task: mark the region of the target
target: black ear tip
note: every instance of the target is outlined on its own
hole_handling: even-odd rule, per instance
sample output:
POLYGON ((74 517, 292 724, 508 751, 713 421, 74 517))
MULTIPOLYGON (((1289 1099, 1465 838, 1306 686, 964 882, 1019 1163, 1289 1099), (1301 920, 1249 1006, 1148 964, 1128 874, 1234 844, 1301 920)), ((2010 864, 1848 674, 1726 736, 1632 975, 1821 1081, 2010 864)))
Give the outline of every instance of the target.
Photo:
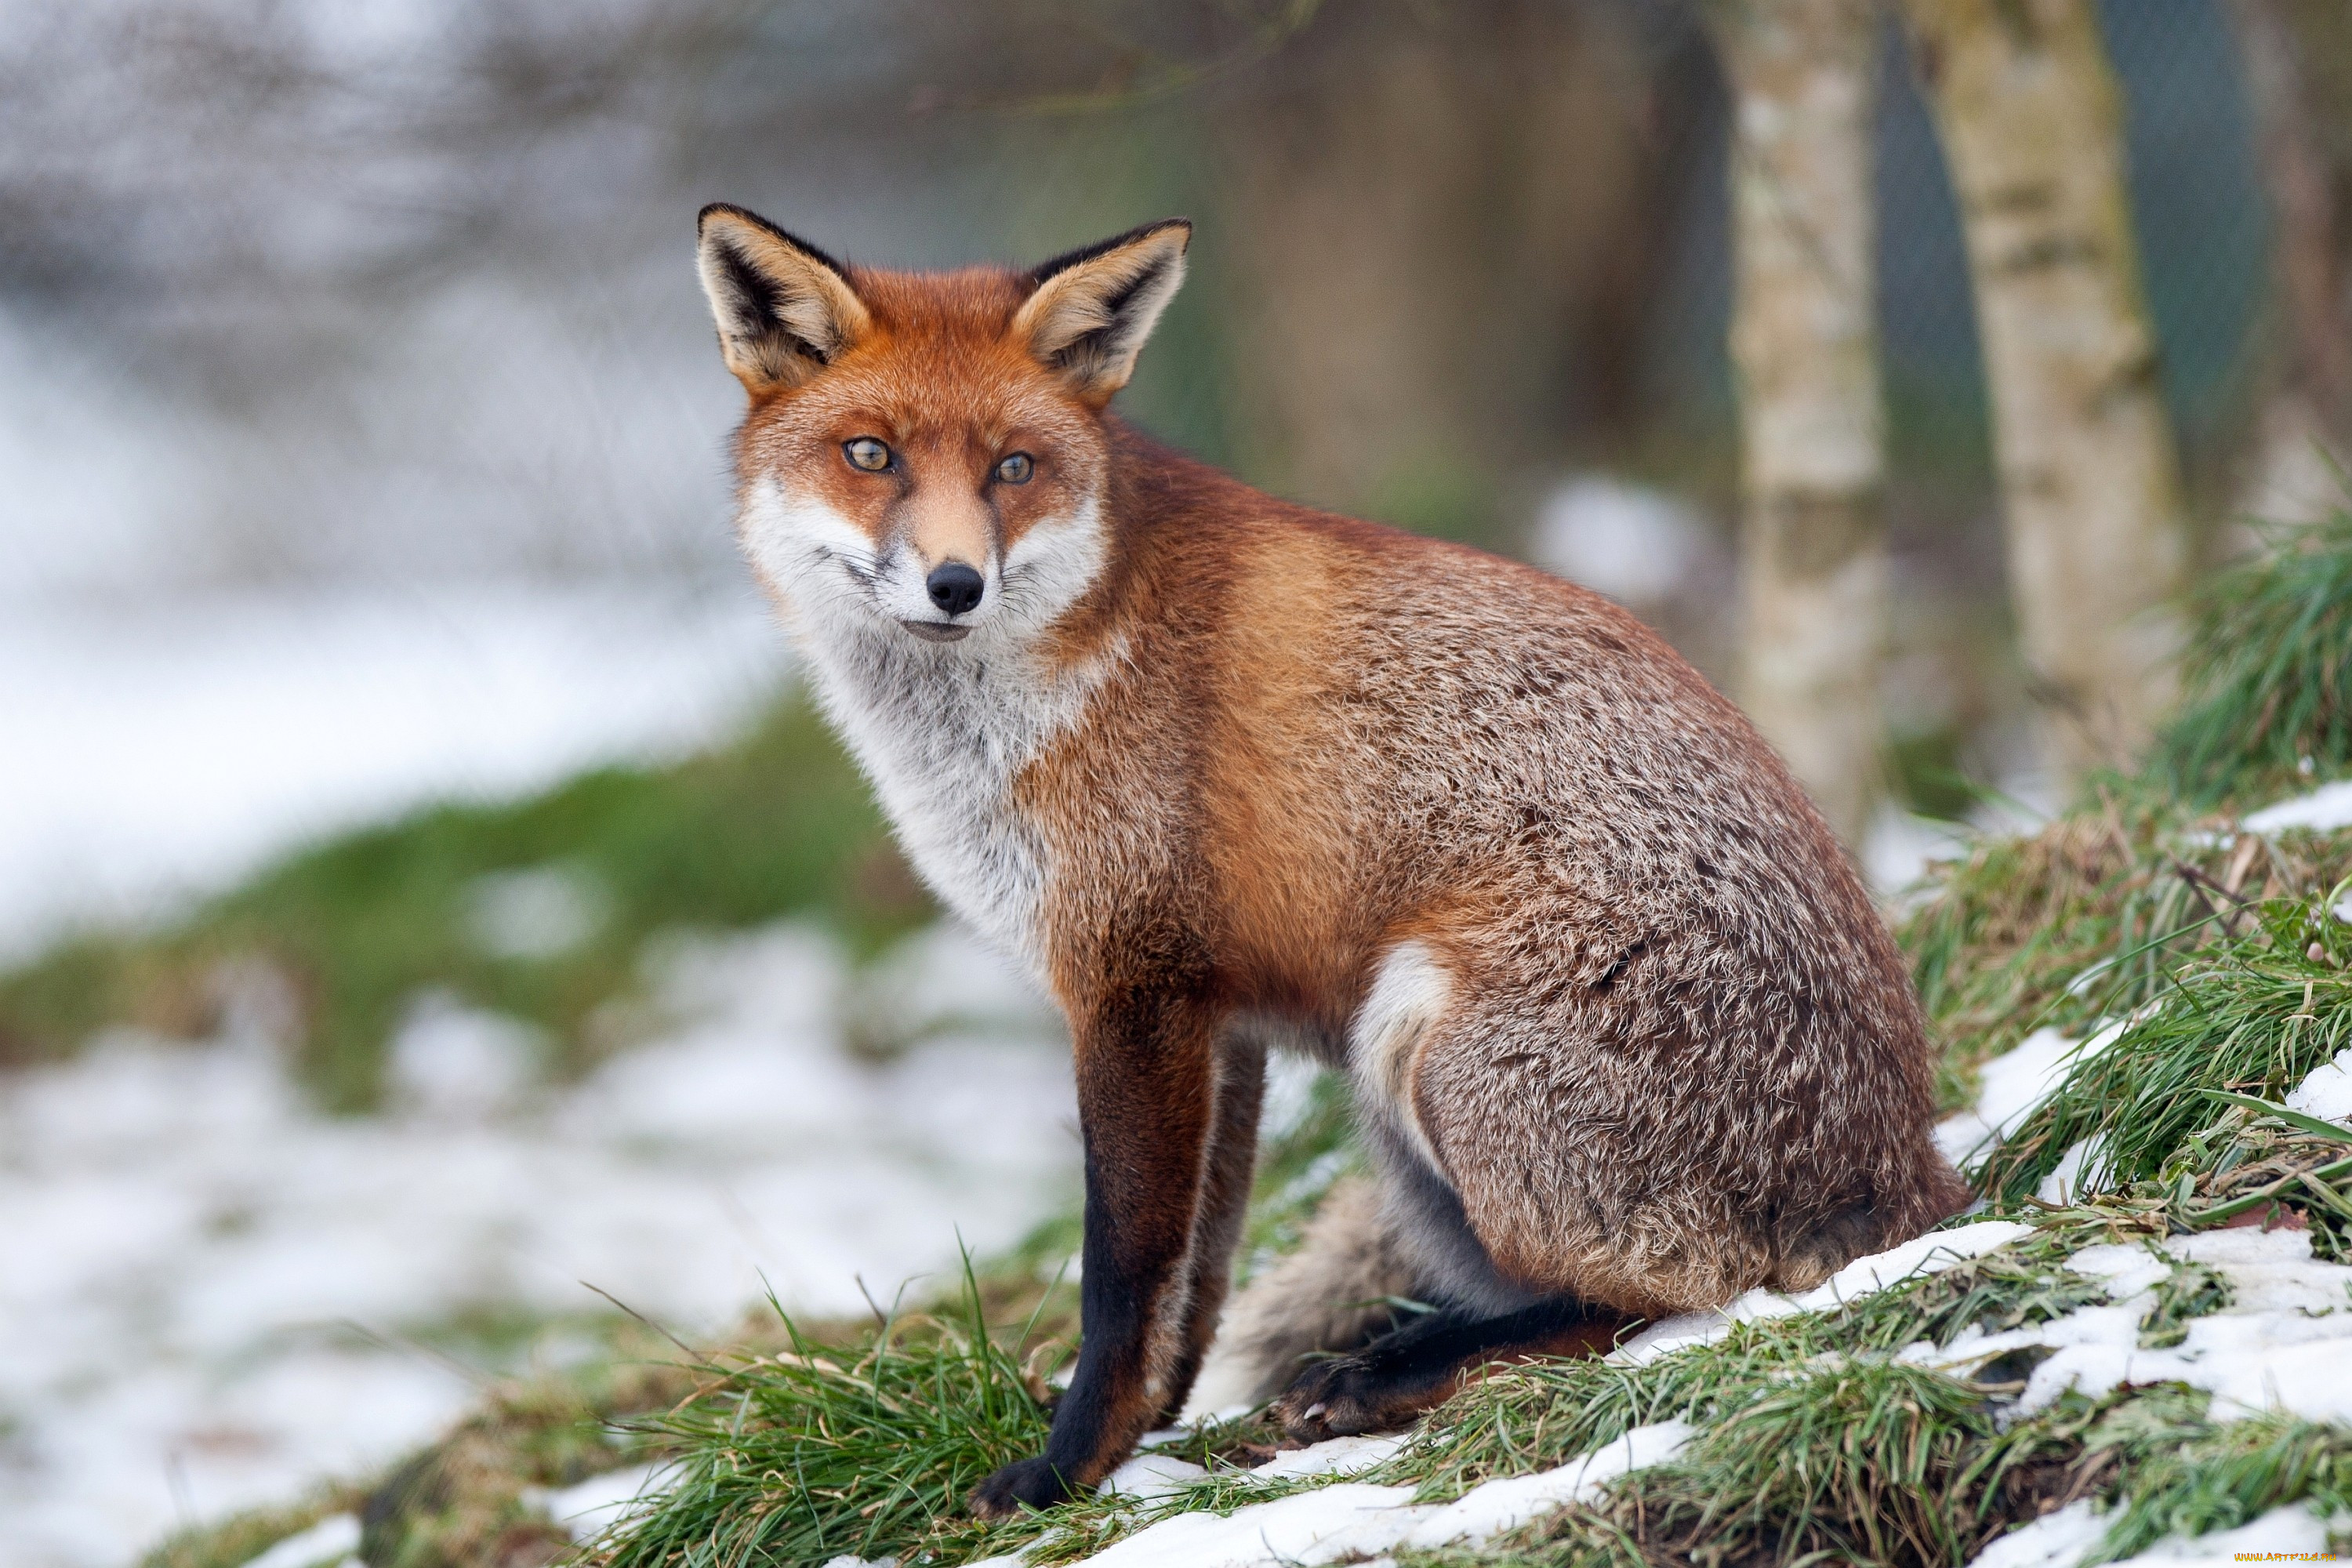
POLYGON ((722 217, 772 230, 774 226, 750 210, 731 203, 713 202, 703 206, 698 215, 697 223, 698 237, 707 234, 713 219, 722 217))

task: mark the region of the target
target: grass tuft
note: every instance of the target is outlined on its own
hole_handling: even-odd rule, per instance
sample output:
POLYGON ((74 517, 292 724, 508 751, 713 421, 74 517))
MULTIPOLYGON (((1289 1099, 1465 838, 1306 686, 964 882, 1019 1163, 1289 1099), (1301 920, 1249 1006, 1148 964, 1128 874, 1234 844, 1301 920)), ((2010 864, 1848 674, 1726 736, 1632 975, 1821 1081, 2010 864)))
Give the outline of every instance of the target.
POLYGON ((2339 510, 2321 522, 2267 531, 2263 552, 2217 574, 2198 598, 2198 626, 2182 667, 2187 700, 2159 741, 2153 769, 2179 798, 2195 805, 2211 805, 2287 793, 2314 776, 2336 776, 2352 768, 2352 512, 2339 510))
POLYGON ((1999 1205, 2021 1202, 2055 1169, 2070 1148, 2085 1145, 2081 1181, 2093 1191, 2210 1171, 2229 1141, 2224 1129, 2244 1120, 2245 1111, 2218 1105, 2204 1090, 2273 1098, 2352 1043, 2352 928, 2332 917, 2333 892, 2314 899, 2269 900, 2260 907, 2254 929, 2213 943, 2168 978, 2167 990, 2139 1012, 2103 1049, 2081 1048, 2060 1088, 1982 1164, 1979 1186, 1999 1205))
POLYGON ((1008 1338, 992 1332, 982 1284, 967 1264, 960 1300, 942 1311, 897 1315, 851 1346, 824 1345, 806 1336, 781 1312, 786 1349, 726 1358, 703 1369, 706 1382, 691 1400, 627 1425, 637 1436, 681 1455, 662 1497, 607 1536, 589 1558, 600 1568, 666 1568, 709 1563, 820 1563, 838 1554, 955 1563, 1038 1534, 1034 1519, 991 1525, 963 1516, 964 1497, 994 1468, 1041 1449, 1049 1425, 1042 1379, 1066 1354, 1067 1342, 1038 1336, 1038 1313, 1008 1338))
POLYGON ((2127 1462, 2118 1466, 2117 1512, 2092 1562, 2108 1562, 2137 1555, 2169 1534, 2193 1536, 2245 1524, 2280 1505, 2302 1500, 2323 1517, 2352 1509, 2352 1429, 2314 1424, 2277 1412, 2218 1425, 2204 1419, 2204 1395, 2176 1388, 2124 1407, 2089 1435, 2094 1449, 2110 1445, 2126 1448, 2127 1462))

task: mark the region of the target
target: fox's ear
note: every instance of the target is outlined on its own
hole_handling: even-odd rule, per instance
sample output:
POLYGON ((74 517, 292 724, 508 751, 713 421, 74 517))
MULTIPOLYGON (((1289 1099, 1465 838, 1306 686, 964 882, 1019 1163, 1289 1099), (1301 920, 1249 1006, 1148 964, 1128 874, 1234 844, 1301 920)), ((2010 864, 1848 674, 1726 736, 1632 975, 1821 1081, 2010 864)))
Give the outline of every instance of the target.
POLYGON ((748 211, 721 203, 704 207, 698 219, 698 266, 703 288, 714 311, 724 363, 753 395, 799 386, 870 330, 871 317, 835 260, 748 211))
POLYGON ((1192 224, 1181 218, 1154 223, 1047 261, 1031 272, 1037 287, 1014 317, 1012 329, 1036 358, 1061 375, 1078 398, 1098 408, 1129 380, 1142 346, 1183 279, 1192 224))

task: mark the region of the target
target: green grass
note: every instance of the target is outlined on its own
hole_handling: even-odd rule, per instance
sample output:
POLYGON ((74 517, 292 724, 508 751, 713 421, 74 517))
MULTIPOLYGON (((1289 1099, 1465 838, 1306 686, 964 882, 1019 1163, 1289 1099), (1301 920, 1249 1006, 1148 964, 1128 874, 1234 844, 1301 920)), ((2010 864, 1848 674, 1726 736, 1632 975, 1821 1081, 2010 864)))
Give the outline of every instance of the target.
POLYGON ((2229 1139, 2225 1128, 2245 1120, 2246 1111, 2217 1103, 2204 1091, 2225 1090, 2272 1100, 2352 1043, 2352 928, 2329 914, 2333 890, 2315 898, 2273 900, 2260 906, 2251 931, 2210 943, 2168 975, 2166 988, 2139 1012, 2105 1050, 2081 1053, 2055 1093, 1987 1159, 1979 1177, 1981 1189, 2000 1202, 2019 1202, 2058 1165, 2069 1147, 2092 1141, 2084 1178, 2104 1191, 2165 1177, 2186 1182, 2213 1168, 2229 1139))
POLYGON ((631 1424, 631 1431, 681 1456, 667 1496, 595 1554, 603 1568, 655 1568, 709 1563, 820 1563, 837 1554, 868 1556, 927 1547, 948 1561, 984 1554, 999 1538, 1034 1539, 1036 1526, 992 1527, 961 1515, 962 1499, 994 1468, 1042 1447, 1049 1419, 1035 1393, 1068 1347, 1025 1322, 999 1342, 976 1279, 967 1268, 961 1299, 947 1310, 895 1316, 855 1346, 824 1346, 784 1320, 786 1345, 772 1353, 724 1359, 703 1369, 708 1380, 698 1399, 631 1424))
POLYGON ((434 988, 540 1026, 551 1047, 550 1072, 574 1072, 619 1042, 649 941, 677 929, 739 929, 793 914, 823 919, 860 953, 929 918, 932 907, 891 847, 864 783, 805 702, 791 698, 735 744, 669 766, 603 769, 510 804, 447 805, 292 853, 158 932, 81 934, 0 978, 0 1064, 59 1058, 107 1025, 134 1024, 185 1037, 216 1026, 222 976, 258 964, 278 978, 296 1005, 300 1073, 323 1104, 341 1110, 366 1110, 379 1099, 386 1041, 418 993, 434 988), (601 894, 604 918, 578 947, 544 957, 499 957, 475 939, 472 911, 486 877, 545 867, 562 867, 601 894))
POLYGON ((2263 552, 2216 574, 2198 597, 2198 626, 2182 668, 2186 700, 2161 737, 2151 768, 2180 799, 2199 806, 2231 802, 2259 805, 2315 777, 2334 777, 2352 769, 2352 511, 2338 510, 2320 523, 2267 531, 2263 552))
MULTIPOLYGON (((2204 1419, 2203 1396, 2181 1389, 2168 1401, 2145 1400, 2116 1413, 2109 1426, 2131 1428, 2112 1440, 2132 1446, 2116 1494, 2117 1514, 2093 1562, 2113 1561, 2137 1554, 2168 1534, 2197 1535, 2246 1524, 2274 1507, 2299 1500, 2325 1517, 2352 1509, 2352 1429, 2314 1424, 2278 1413, 2218 1425, 2204 1419)), ((2095 1444, 2107 1435, 2094 1430, 2095 1444)))

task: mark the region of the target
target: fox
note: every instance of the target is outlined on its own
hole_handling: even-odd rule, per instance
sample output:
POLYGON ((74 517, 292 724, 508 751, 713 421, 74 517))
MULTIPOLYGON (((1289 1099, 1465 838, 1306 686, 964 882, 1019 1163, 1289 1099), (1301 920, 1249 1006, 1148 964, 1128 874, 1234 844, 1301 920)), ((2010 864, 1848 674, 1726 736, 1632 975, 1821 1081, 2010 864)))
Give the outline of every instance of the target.
POLYGON ((949 909, 1027 968, 1068 1021, 1084 1171, 1079 1347, 1042 1451, 996 1470, 968 1500, 982 1516, 1046 1507, 1103 1479, 1208 1384, 1264 1402, 1297 1442, 1405 1426, 1497 1360, 1604 1352, 1637 1322, 1723 1304, 1756 1286, 1797 1291, 1957 1212, 1969 1194, 1935 1146, 1929 1038, 1903 960, 1843 848, 1742 712, 1636 617, 1591 591, 1500 556, 1280 500, 1154 440, 1109 409, 1185 275, 1191 223, 1158 221, 1031 267, 908 272, 846 264, 739 205, 701 211, 697 261, 724 361, 748 397, 733 442, 739 544, 792 638, 821 709, 868 779, 911 865, 949 909), (1254 1174, 1268 1053, 1282 1050, 1346 1074, 1370 1177, 1330 1194, 1301 1249, 1239 1295, 1211 1377, 1254 1174))

